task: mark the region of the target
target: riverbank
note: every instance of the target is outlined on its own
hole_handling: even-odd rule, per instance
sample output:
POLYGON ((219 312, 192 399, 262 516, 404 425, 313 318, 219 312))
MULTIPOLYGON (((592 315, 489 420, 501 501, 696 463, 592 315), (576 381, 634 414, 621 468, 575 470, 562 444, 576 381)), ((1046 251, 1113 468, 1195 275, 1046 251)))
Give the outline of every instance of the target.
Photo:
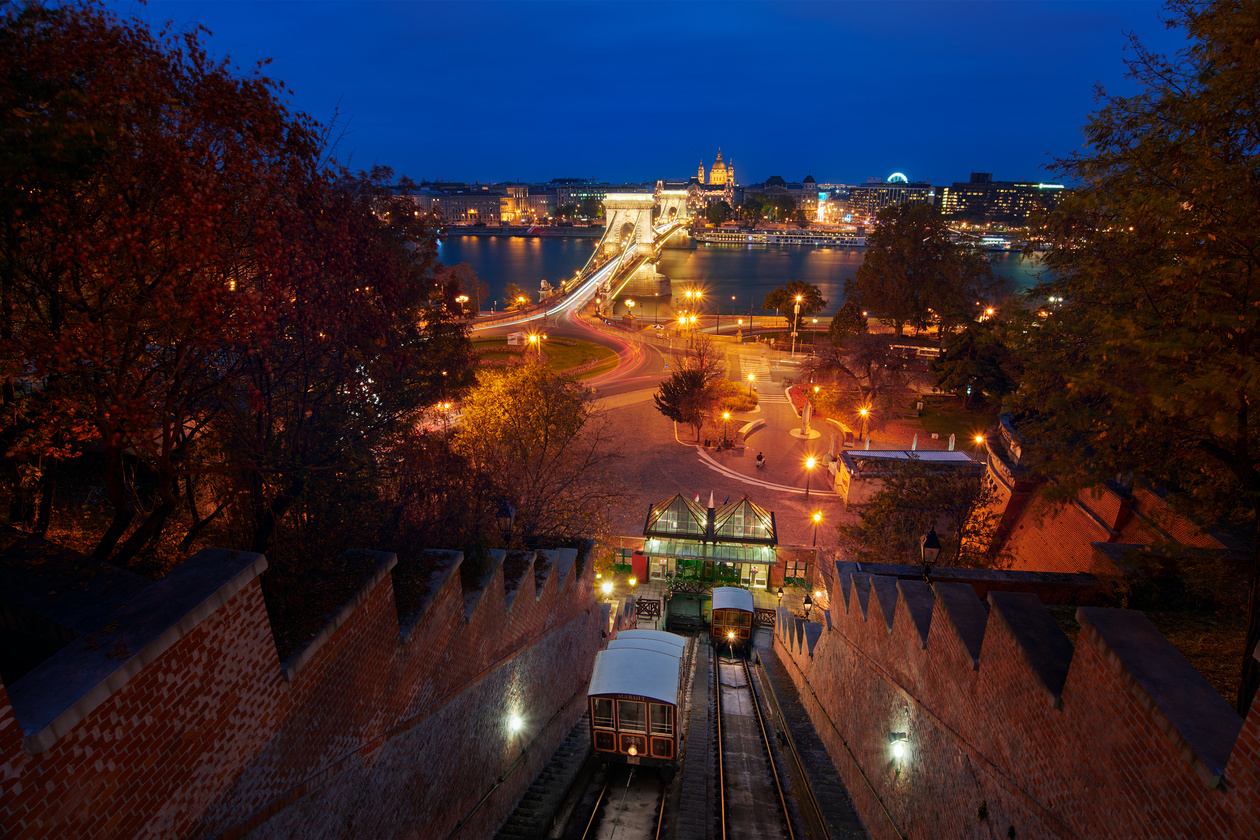
POLYGON ((519 237, 560 238, 599 239, 603 234, 604 228, 599 226, 565 227, 518 226, 448 226, 443 228, 443 236, 519 237))

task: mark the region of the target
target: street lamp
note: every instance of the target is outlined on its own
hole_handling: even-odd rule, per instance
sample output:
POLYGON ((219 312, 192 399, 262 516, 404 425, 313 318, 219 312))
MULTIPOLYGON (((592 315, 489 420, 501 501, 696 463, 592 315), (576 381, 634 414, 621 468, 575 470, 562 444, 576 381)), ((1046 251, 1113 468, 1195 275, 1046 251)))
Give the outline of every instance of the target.
POLYGON ((777 597, 780 604, 784 595, 784 590, 782 586, 780 586, 777 591, 777 597))
POLYGON ((861 417, 862 427, 862 439, 868 439, 867 434, 869 411, 869 409, 866 405, 859 408, 859 413, 861 417))
POLYGON ((636 304, 635 300, 630 299, 626 299, 626 303, 630 316, 633 317, 633 308, 636 304))
POLYGON ((723 431, 723 438, 722 440, 724 446, 727 438, 727 424, 729 420, 730 416, 729 412, 723 412, 723 418, 724 422, 723 431))
POLYGON ((921 550, 924 580, 928 579, 932 568, 941 551, 941 544, 933 526, 921 539, 921 550))
POLYGON ((515 510, 507 500, 503 500, 498 509, 496 515, 496 522, 504 540, 505 546, 510 543, 510 538, 514 522, 515 510))
POLYGON ((749 388, 749 397, 751 398, 752 394, 753 386, 755 379, 755 374, 748 374, 749 388))
POLYGON ((802 296, 798 295, 795 299, 793 328, 791 333, 792 339, 792 349, 791 354, 794 359, 795 353, 795 346, 797 335, 797 329, 799 322, 799 316, 802 300, 802 296))
POLYGON ((817 528, 822 516, 821 511, 815 511, 812 518, 814 523, 813 540, 813 546, 816 547, 817 541, 817 528))
POLYGON ((806 501, 809 497, 810 478, 816 462, 814 457, 810 456, 805 460, 805 465, 807 472, 807 482, 805 494, 806 501))
POLYGON ((809 592, 805 596, 803 603, 803 609, 805 618, 808 619, 813 603, 810 597, 809 592))

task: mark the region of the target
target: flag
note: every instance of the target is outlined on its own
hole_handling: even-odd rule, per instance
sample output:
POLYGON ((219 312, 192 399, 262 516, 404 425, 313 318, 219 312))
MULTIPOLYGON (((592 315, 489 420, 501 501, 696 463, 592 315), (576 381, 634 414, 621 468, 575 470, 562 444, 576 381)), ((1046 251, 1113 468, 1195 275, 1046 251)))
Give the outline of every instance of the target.
POLYGON ((698 492, 696 492, 694 501, 698 503, 700 501, 700 497, 698 492))
POLYGON ((730 497, 729 495, 728 495, 723 503, 723 505, 725 505, 729 503, 730 497))

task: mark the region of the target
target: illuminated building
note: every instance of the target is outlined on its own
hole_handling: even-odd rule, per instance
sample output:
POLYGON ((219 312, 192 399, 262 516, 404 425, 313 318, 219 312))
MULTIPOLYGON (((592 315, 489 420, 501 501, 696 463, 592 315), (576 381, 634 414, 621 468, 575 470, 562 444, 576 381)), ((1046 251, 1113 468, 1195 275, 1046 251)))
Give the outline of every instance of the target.
POLYGON ((932 203, 935 197, 931 184, 927 182, 910 182, 904 174, 897 172, 883 182, 876 178, 869 178, 866 183, 850 187, 848 192, 849 210, 853 215, 871 219, 880 211, 887 207, 923 202, 932 203))
POLYGON ((1029 213, 1038 208, 1053 208, 1063 195, 1063 185, 1029 182, 993 181, 990 173, 972 172, 968 183, 955 183, 951 186, 938 188, 937 203, 939 212, 943 217, 960 221, 1020 225, 1027 224, 1029 213))

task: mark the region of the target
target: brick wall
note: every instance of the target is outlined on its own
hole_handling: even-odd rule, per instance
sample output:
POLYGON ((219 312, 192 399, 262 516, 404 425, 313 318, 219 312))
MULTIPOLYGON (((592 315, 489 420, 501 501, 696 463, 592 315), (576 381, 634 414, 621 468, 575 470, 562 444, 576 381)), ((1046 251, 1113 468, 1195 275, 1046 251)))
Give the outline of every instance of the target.
POLYGON ((0 824, 6 837, 236 837, 252 831, 260 837, 378 836, 483 837, 494 830, 584 709, 583 692, 601 636, 588 549, 531 553, 515 558, 508 582, 500 551, 482 589, 463 591, 458 553, 434 552, 409 560, 429 570, 420 597, 398 598, 393 587, 400 571, 394 555, 380 555, 376 573, 319 635, 287 663, 279 663, 258 577, 266 565, 259 555, 203 551, 129 604, 130 610, 83 637, 11 686, 0 687, 0 824), (399 601, 413 605, 400 616, 399 601))
POLYGON ((905 580, 858 572, 854 564, 838 562, 835 588, 821 622, 805 623, 781 611, 774 641, 873 838, 1017 837, 1022 838, 1171 838, 1260 836, 1260 705, 1243 722, 1139 612, 1088 607, 1077 610, 1082 630, 1073 648, 1034 594, 991 591, 983 603, 967 584, 905 580), (906 754, 897 759, 890 738, 904 732, 906 754))

